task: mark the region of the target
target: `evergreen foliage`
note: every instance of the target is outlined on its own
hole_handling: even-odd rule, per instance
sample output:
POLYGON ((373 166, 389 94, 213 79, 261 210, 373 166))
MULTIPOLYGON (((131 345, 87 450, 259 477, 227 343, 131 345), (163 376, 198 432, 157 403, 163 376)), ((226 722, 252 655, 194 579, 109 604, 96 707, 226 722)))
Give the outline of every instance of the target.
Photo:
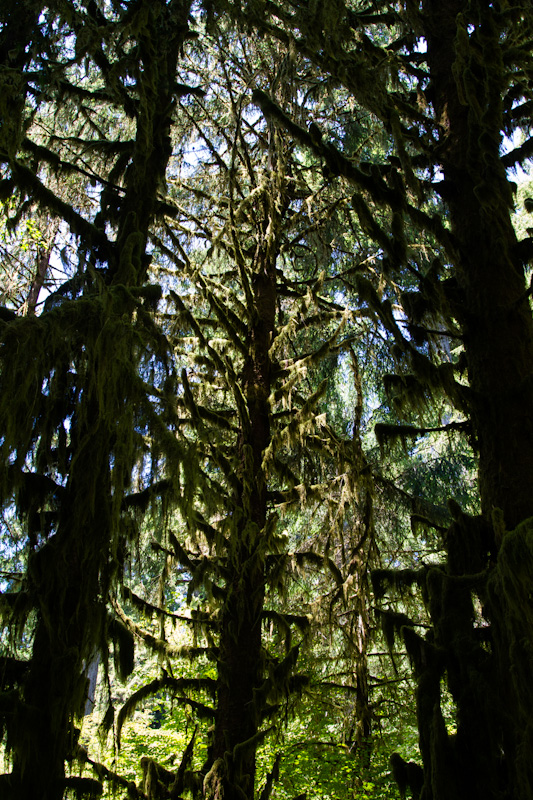
POLYGON ((382 706, 402 701, 410 664, 420 755, 394 753, 389 764, 401 794, 428 800, 528 800, 533 793, 531 659, 533 325, 527 276, 533 252, 530 228, 513 229, 514 173, 531 159, 533 13, 528 2, 406 2, 310 1, 57 0, 47 5, 7 0, 0 10, 0 199, 1 205, 0 422, 2 528, 0 722, 9 764, 0 781, 2 797, 30 800, 99 795, 107 782, 134 798, 268 799, 283 782, 283 732, 306 706, 322 732, 326 708, 345 718, 342 741, 357 772, 353 793, 365 797, 382 706), (186 728, 181 752, 172 764, 150 752, 137 783, 98 762, 80 745, 78 725, 87 703, 87 673, 98 658, 109 707, 102 724, 124 742, 125 722, 152 698, 171 697, 186 728), (136 679, 114 722, 115 683, 134 674, 141 651, 156 663, 144 685, 136 679), (73 762, 92 769, 95 777, 70 775, 73 762))
MULTIPOLYGON (((85 668, 109 637, 119 636, 119 664, 124 671, 132 666, 122 628, 107 623, 106 604, 121 576, 127 541, 135 532, 124 516, 124 498, 131 486, 134 469, 146 461, 144 435, 156 422, 159 413, 143 375, 148 365, 162 359, 162 335, 155 329, 146 308, 147 234, 157 209, 157 194, 170 153, 169 140, 176 58, 186 38, 188 7, 178 3, 126 10, 117 8, 108 21, 94 4, 83 10, 68 3, 44 9, 28 3, 28 18, 8 6, 2 12, 2 77, 14 91, 3 93, 2 158, 3 183, 16 195, 16 217, 37 208, 69 227, 78 252, 71 279, 47 299, 43 313, 6 319, 2 324, 2 398, 0 411, 2 436, 2 501, 13 504, 26 529, 25 571, 19 594, 25 599, 7 608, 6 620, 16 637, 24 637, 26 619, 32 623, 31 656, 3 711, 13 771, 2 779, 3 796, 61 798, 74 779, 65 780, 65 759, 75 755, 77 733, 73 723, 85 705, 85 668), (108 102, 133 121, 135 133, 125 160, 123 144, 115 140, 108 102), (99 210, 62 195, 63 187, 89 196, 92 181, 101 186, 99 210), (84 169, 86 151, 93 152, 90 170, 84 169), (127 43, 130 30, 138 40, 133 50, 127 43)), ((76 784, 75 791, 94 795, 93 781, 76 784)))
MULTIPOLYGON (((325 361, 349 350, 351 343, 364 331, 357 318, 327 298, 317 252, 310 264, 307 250, 319 241, 309 217, 329 218, 339 201, 309 184, 309 170, 294 147, 284 145, 275 126, 265 125, 251 105, 247 86, 252 80, 276 82, 276 49, 266 46, 249 52, 245 42, 219 30, 218 49, 188 65, 220 76, 221 85, 213 81, 191 118, 190 146, 218 155, 214 161, 201 162, 183 179, 174 178, 169 194, 167 219, 154 239, 161 254, 160 271, 178 288, 169 290, 166 330, 181 374, 181 389, 175 400, 178 427, 194 446, 196 491, 191 505, 177 499, 180 513, 179 532, 169 531, 159 551, 190 576, 186 599, 201 598, 203 635, 216 648, 192 647, 187 656, 206 655, 216 663, 217 688, 207 760, 200 771, 207 796, 253 794, 256 749, 285 713, 292 694, 309 684, 310 675, 300 674, 298 660, 313 618, 279 606, 294 566, 311 563, 331 575, 337 588, 327 605, 356 596, 349 587, 363 575, 357 568, 372 538, 371 507, 354 532, 345 575, 329 553, 333 531, 343 530, 345 515, 341 509, 352 498, 355 469, 363 471, 364 457, 336 435, 321 411, 326 384, 323 373, 325 361), (310 542, 311 548, 290 553, 288 535, 277 532, 279 512, 327 501, 330 509, 324 521, 332 529, 324 542, 310 542), (339 462, 350 474, 337 476, 339 462), (305 204, 311 197, 316 201, 312 210, 305 204), (181 232, 179 255, 174 250, 181 232), (341 483, 343 500, 334 485, 341 483)), ((359 632, 361 678, 356 682, 362 701, 368 702, 364 664, 365 632, 359 632)), ((293 103, 290 62, 283 67, 287 82, 278 88, 284 103, 293 103)), ((362 728, 359 739, 369 735, 368 711, 361 705, 362 728)), ((366 624, 367 609, 353 610, 353 617, 366 624)), ((198 632, 199 618, 191 613, 191 625, 198 632)), ((359 586, 358 593, 364 603, 367 597, 359 586)), ((343 547, 350 549, 343 531, 343 547)), ((321 258, 327 266, 328 249, 321 258)))
POLYGON ((417 708, 424 776, 410 787, 421 798, 514 796, 527 797, 530 792, 529 768, 522 755, 527 747, 521 714, 528 697, 509 680, 513 655, 499 607, 487 594, 487 579, 506 562, 506 530, 531 517, 531 400, 529 394, 532 335, 531 310, 525 296, 524 264, 531 256, 529 238, 518 243, 510 221, 514 190, 505 169, 525 162, 527 143, 502 157, 501 140, 519 127, 520 107, 530 101, 531 67, 528 57, 532 20, 529 4, 437 3, 430 0, 421 4, 374 4, 372 13, 356 4, 266 4, 271 13, 267 20, 253 4, 230 6, 242 24, 256 25, 297 49, 333 78, 359 104, 376 116, 390 136, 392 147, 377 169, 366 169, 310 125, 308 130, 295 125, 269 97, 255 95, 265 114, 282 122, 289 133, 322 157, 331 172, 354 184, 353 206, 363 227, 380 252, 382 285, 404 286, 399 310, 364 276, 358 283, 359 294, 389 333, 398 372, 384 377, 394 410, 410 424, 400 432, 382 424, 379 437, 421 434, 421 424, 409 421, 410 408, 420 420, 441 392, 470 425, 472 441, 479 457, 480 518, 467 516, 454 504, 454 520, 444 539, 447 564, 431 566, 417 579, 428 607, 431 629, 423 639, 402 615, 396 617, 417 677, 417 708), (444 676, 457 706, 457 734, 450 738, 443 723, 440 683, 444 676), (411 242, 404 237, 406 221, 421 233, 411 242), (453 357, 448 341, 461 341, 462 358, 453 357), (474 610, 478 602, 483 606, 484 620, 474 610), (414 241, 426 243, 422 250, 413 250, 414 241))

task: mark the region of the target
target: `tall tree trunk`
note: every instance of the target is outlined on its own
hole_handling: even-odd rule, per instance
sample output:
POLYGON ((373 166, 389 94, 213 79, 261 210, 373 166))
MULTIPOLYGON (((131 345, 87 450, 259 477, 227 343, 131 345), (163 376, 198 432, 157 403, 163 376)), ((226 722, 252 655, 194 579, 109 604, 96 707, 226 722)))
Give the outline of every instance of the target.
MULTIPOLYGON (((448 192, 446 196, 456 251, 455 263, 458 292, 455 312, 462 326, 469 381, 469 398, 473 431, 479 458, 479 485, 483 517, 475 520, 459 513, 447 536, 448 572, 430 570, 427 583, 434 634, 434 646, 425 644, 418 670, 417 704, 424 769, 423 800, 509 798, 528 800, 533 789, 530 719, 533 714, 533 696, 523 679, 531 667, 531 654, 516 644, 532 637, 530 614, 516 614, 517 604, 530 605, 527 585, 519 575, 510 571, 512 553, 506 541, 518 542, 509 531, 533 515, 533 381, 533 323, 515 236, 511 222, 512 194, 499 154, 502 126, 502 97, 506 88, 501 43, 504 35, 502 15, 487 3, 470 19, 463 0, 425 0, 423 7, 431 82, 431 100, 441 127, 438 155, 448 192), (457 708, 457 735, 448 737, 441 712, 440 681, 445 673, 457 708), (480 597, 491 623, 490 629, 473 624, 475 595, 480 597), (488 569, 489 580, 467 578, 488 569)), ((519 534, 525 562, 533 563, 529 527, 519 534)))
POLYGON ((29 584, 38 599, 37 621, 30 664, 24 687, 24 698, 19 725, 15 728, 12 783, 17 800, 61 800, 64 794, 65 760, 76 751, 76 734, 73 724, 73 716, 81 716, 86 698, 86 679, 83 667, 86 654, 99 646, 105 609, 100 592, 102 572, 107 559, 110 524, 108 503, 103 500, 82 514, 76 506, 83 496, 90 507, 90 496, 104 498, 109 496, 109 469, 96 468, 102 440, 94 428, 90 437, 85 437, 87 446, 79 452, 78 464, 67 487, 57 532, 47 544, 30 556, 28 571, 29 584), (96 479, 89 493, 87 474, 96 474, 96 479))
MULTIPOLYGON (((215 797, 221 782, 225 800, 240 800, 254 797, 257 741, 262 709, 257 694, 264 680, 262 645, 262 619, 265 595, 265 563, 267 552, 264 533, 267 522, 267 485, 262 463, 264 452, 271 440, 269 396, 271 392, 272 366, 269 352, 274 328, 276 305, 276 253, 270 252, 269 247, 259 245, 254 259, 252 283, 253 305, 248 340, 249 354, 244 365, 241 378, 248 419, 241 431, 239 444, 241 493, 237 500, 235 513, 241 517, 234 530, 234 541, 229 543, 227 554, 227 595, 222 612, 216 716, 212 760, 218 766, 208 793, 215 797)), ((274 199, 268 198, 265 203, 265 232, 270 221, 274 199)))
POLYGON ((479 479, 483 513, 489 521, 494 509, 501 509, 507 528, 512 529, 522 520, 533 515, 533 421, 531 415, 533 388, 529 381, 533 360, 533 322, 529 303, 525 298, 524 269, 518 258, 517 240, 510 218, 513 203, 512 192, 501 161, 502 97, 506 87, 506 74, 499 40, 502 22, 494 9, 486 7, 476 31, 476 43, 471 43, 467 29, 468 20, 458 17, 466 5, 460 0, 445 3, 429 0, 424 5, 433 104, 441 126, 439 157, 444 177, 452 192, 448 202, 452 228, 457 248, 456 271, 460 294, 457 310, 461 317, 471 390, 470 401, 473 424, 479 456, 479 479))
MULTIPOLYGON (((222 615, 219 649, 217 700, 212 756, 215 771, 213 784, 208 787, 208 796, 217 797, 216 784, 222 784, 224 800, 242 800, 243 795, 251 800, 254 796, 257 742, 253 740, 257 733, 261 722, 255 695, 262 682, 261 618, 264 599, 264 564, 257 545, 249 547, 243 541, 235 552, 235 560, 241 563, 230 569, 232 581, 226 586, 227 596, 222 615), (239 753, 239 746, 247 743, 239 753)), ((249 527, 247 533, 241 532, 245 539, 251 532, 249 527)), ((260 534, 260 529, 256 529, 253 536, 260 534)))
POLYGON ((364 407, 363 390, 357 355, 352 351, 352 368, 356 393, 355 414, 352 436, 352 445, 354 493, 357 498, 357 521, 352 532, 352 549, 349 573, 355 576, 354 586, 352 630, 354 673, 356 689, 355 728, 354 747, 365 772, 370 768, 372 748, 372 713, 369 682, 368 652, 371 645, 371 632, 369 598, 370 594, 369 578, 370 566, 376 555, 374 520, 374 488, 372 474, 365 455, 361 436, 364 407))

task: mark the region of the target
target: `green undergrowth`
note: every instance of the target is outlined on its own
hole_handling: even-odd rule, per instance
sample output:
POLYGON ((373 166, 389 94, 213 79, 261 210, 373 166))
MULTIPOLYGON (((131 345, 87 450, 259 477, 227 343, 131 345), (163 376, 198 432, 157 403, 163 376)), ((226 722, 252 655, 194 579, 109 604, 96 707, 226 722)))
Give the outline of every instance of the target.
MULTIPOLYGON (((338 726, 336 720, 324 717, 322 726, 300 717, 296 717, 289 721, 283 733, 266 741, 258 753, 258 796, 279 755, 279 776, 274 785, 271 796, 272 800, 292 800, 303 795, 320 800, 395 800, 400 797, 389 766, 389 754, 396 749, 407 759, 416 758, 416 733, 410 727, 401 738, 397 730, 374 736, 369 763, 364 765, 349 745, 338 742, 338 726)), ((84 718, 80 741, 92 758, 142 790, 143 782, 142 759, 153 759, 169 770, 177 770, 183 752, 194 732, 194 723, 188 709, 173 709, 165 702, 150 701, 124 725, 119 751, 114 745, 111 732, 103 744, 98 729, 98 713, 84 718), (158 713, 164 714, 161 721, 157 720, 158 713)), ((193 765, 193 769, 199 769, 206 757, 205 736, 198 736, 193 765)), ((126 797, 125 789, 105 782, 102 798, 126 797)), ((93 776, 93 771, 86 767, 83 771, 83 776, 93 776)), ((72 774, 80 774, 74 768, 72 774)))

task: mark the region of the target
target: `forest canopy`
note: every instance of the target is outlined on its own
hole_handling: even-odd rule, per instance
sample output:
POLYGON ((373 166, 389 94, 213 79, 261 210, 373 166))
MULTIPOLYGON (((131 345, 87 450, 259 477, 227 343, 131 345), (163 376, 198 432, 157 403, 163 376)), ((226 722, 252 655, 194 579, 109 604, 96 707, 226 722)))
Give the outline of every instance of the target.
POLYGON ((4 0, 0 9, 0 750, 0 797, 10 800, 116 797, 147 800, 301 800, 307 799, 528 800, 533 796, 533 489, 533 330, 531 284, 533 191, 528 171, 533 151, 533 12, 530 1, 202 0, 4 0))

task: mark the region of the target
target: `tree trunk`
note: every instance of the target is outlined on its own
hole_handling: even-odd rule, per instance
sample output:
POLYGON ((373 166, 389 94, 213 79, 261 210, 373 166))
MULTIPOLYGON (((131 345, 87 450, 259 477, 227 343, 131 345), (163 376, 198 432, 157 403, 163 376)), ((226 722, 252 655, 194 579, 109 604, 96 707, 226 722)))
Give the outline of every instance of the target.
MULTIPOLYGON (((254 259, 252 283, 253 307, 250 311, 251 322, 248 339, 249 353, 242 370, 241 383, 246 401, 248 421, 242 423, 239 446, 241 491, 236 503, 235 515, 241 518, 234 528, 234 541, 229 542, 226 556, 229 576, 226 586, 227 595, 222 612, 216 718, 211 763, 217 765, 209 781, 208 794, 217 798, 217 785, 222 784, 225 800, 240 800, 254 797, 257 742, 255 738, 260 728, 262 705, 258 698, 258 692, 264 682, 262 644, 262 618, 265 594, 265 563, 267 548, 264 538, 267 521, 267 484, 262 464, 264 452, 271 440, 269 396, 271 392, 272 366, 269 352, 274 328, 276 304, 276 253, 269 252, 268 246, 258 246, 254 259)), ((266 198, 264 228, 267 229, 274 204, 274 198, 266 198)))
POLYGON ((25 306, 25 313, 29 315, 35 315, 40 293, 45 281, 49 265, 51 253, 51 246, 46 249, 40 249, 38 254, 37 263, 37 268, 34 279, 33 279, 25 306))
MULTIPOLYGON (((423 800, 510 798, 528 800, 533 788, 530 760, 520 754, 532 744, 527 721, 533 714, 532 695, 520 685, 520 676, 531 669, 531 657, 523 647, 518 660, 516 644, 532 634, 527 614, 517 615, 508 595, 510 587, 516 588, 517 602, 530 603, 526 585, 509 572, 510 552, 505 543, 509 531, 533 515, 533 383, 530 376, 533 363, 533 322, 515 235, 511 222, 512 194, 499 153, 503 123, 502 97, 506 88, 502 52, 503 20, 488 3, 477 19, 462 19, 468 13, 462 0, 444 3, 428 0, 423 5, 431 84, 431 101, 440 124, 439 161, 448 189, 446 197, 456 249, 455 268, 459 297, 454 310, 462 327, 470 388, 468 393, 475 444, 479 455, 479 486, 483 516, 477 520, 458 514, 447 536, 448 571, 430 570, 427 581, 435 644, 423 643, 424 656, 418 670, 418 715, 425 774, 423 800), (440 681, 445 675, 457 708, 457 736, 447 736, 440 708, 440 681), (475 625, 475 595, 481 599, 492 626, 475 625), (488 567, 489 580, 467 580, 465 576, 480 574, 488 567)), ((531 547, 526 530, 521 539, 525 557, 531 563, 531 547)))
MULTIPOLYGON (((222 783, 224 800, 242 800, 243 795, 251 800, 254 796, 257 743, 252 741, 258 732, 261 721, 255 695, 263 680, 261 650, 261 617, 264 599, 264 583, 263 564, 256 547, 250 551, 244 546, 236 555, 240 562, 240 569, 234 569, 222 617, 219 650, 217 700, 212 756, 212 762, 215 766, 214 785, 222 783), (239 746, 246 742, 250 744, 239 751, 239 746)), ((215 798, 218 792, 210 787, 207 793, 215 798)))
POLYGON ((28 568, 28 585, 38 600, 37 622, 31 658, 24 685, 20 724, 15 730, 12 782, 17 800, 62 800, 64 794, 65 760, 76 753, 77 737, 72 718, 83 714, 87 683, 83 667, 88 656, 100 646, 102 624, 105 612, 101 592, 101 576, 107 559, 110 523, 109 510, 109 467, 98 463, 101 441, 97 431, 93 427, 87 448, 80 451, 77 466, 67 487, 57 532, 44 546, 30 556, 28 568), (82 515, 78 506, 83 496, 90 507, 87 474, 97 475, 93 490, 102 501, 82 515))
POLYGON ((531 415, 533 388, 530 379, 533 361, 533 322, 529 302, 523 298, 526 290, 523 266, 518 259, 517 239, 510 218, 513 203, 512 192, 500 159, 501 130, 503 126, 502 99, 506 81, 499 38, 502 34, 494 11, 488 7, 475 33, 483 48, 482 62, 476 61, 475 45, 467 44, 466 22, 455 20, 466 4, 460 0, 444 3, 430 0, 424 4, 433 104, 441 126, 439 158, 444 177, 452 192, 448 202, 452 228, 457 248, 456 271, 460 294, 457 311, 461 318, 471 391, 470 400, 473 424, 479 455, 479 478, 483 514, 489 521, 495 509, 501 509, 507 528, 512 529, 522 520, 533 515, 533 421, 531 415))

